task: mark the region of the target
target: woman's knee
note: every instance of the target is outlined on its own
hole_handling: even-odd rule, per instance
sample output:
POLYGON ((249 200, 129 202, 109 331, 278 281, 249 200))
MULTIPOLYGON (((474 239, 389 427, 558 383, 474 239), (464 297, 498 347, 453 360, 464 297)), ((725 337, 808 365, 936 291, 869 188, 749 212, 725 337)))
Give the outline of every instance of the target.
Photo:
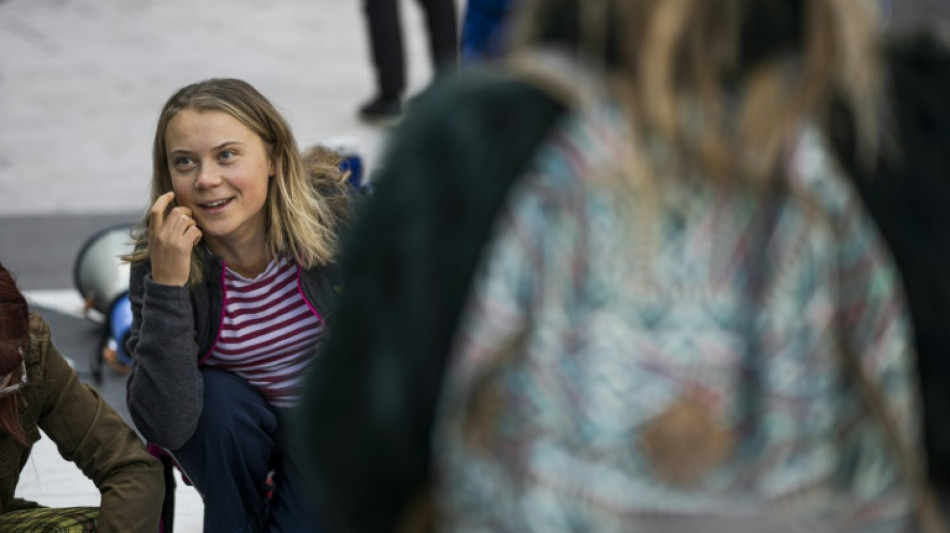
POLYGON ((208 367, 201 369, 204 380, 204 402, 196 433, 199 437, 227 440, 236 439, 247 440, 261 439, 272 440, 277 430, 277 414, 260 392, 253 388, 246 380, 228 371, 208 367))

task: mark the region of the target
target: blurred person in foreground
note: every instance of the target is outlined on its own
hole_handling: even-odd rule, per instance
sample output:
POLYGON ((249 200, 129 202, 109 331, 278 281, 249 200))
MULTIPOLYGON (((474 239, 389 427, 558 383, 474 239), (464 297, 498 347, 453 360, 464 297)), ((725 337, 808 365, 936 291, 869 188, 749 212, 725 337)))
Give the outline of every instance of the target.
POLYGON ((935 485, 945 491, 950 489, 950 427, 946 422, 950 416, 950 359, 946 355, 950 349, 950 279, 946 275, 950 262, 950 211, 946 208, 950 200, 950 107, 950 34, 938 24, 899 30, 889 34, 883 46, 886 71, 887 144, 872 166, 861 160, 856 150, 853 123, 846 110, 836 105, 832 120, 834 145, 843 165, 883 235, 902 277, 914 330, 914 340, 918 358, 928 472, 935 485))
POLYGON ((49 326, 38 314, 29 312, 27 303, 10 272, 0 264, 0 531, 51 531, 158 532, 164 489, 162 465, 147 452, 144 443, 95 389, 79 381, 75 372, 52 344, 49 326), (54 441, 63 458, 76 464, 95 485, 102 495, 100 507, 48 508, 14 497, 17 484, 35 443, 40 439, 40 428, 54 441))
POLYGON ((860 150, 872 154, 877 144, 877 20, 868 0, 542 0, 524 2, 512 55, 501 71, 473 71, 430 89, 392 138, 378 180, 377 194, 362 212, 343 259, 346 287, 333 333, 308 378, 304 405, 311 477, 347 531, 744 531, 899 532, 919 530, 915 511, 924 499, 914 355, 902 291, 890 257, 856 194, 828 155, 822 124, 833 96, 841 93, 855 111, 860 150))

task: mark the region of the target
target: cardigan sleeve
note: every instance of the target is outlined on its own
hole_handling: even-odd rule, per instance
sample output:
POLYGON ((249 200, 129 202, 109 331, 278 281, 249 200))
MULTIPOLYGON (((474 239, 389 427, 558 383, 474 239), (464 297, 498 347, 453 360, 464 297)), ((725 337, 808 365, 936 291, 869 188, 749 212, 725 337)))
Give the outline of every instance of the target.
POLYGON ((195 337, 194 317, 188 288, 162 285, 151 281, 148 266, 138 263, 131 270, 129 298, 132 306, 133 319, 127 349, 132 356, 133 364, 127 383, 127 400, 130 413, 136 426, 148 441, 170 450, 183 446, 194 432, 202 410, 203 383, 197 363, 198 347, 195 337))

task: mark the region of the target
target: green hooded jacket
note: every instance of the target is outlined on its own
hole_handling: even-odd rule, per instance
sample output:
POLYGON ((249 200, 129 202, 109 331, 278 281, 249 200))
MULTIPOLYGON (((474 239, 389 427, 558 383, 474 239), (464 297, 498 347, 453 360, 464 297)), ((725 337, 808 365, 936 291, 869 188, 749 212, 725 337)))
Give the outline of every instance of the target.
POLYGON ((40 429, 55 442, 62 457, 74 463, 92 481, 102 494, 97 532, 157 532, 164 493, 164 482, 162 464, 149 454, 140 438, 95 389, 79 381, 76 373, 52 345, 49 325, 38 315, 30 314, 30 350, 24 355, 28 382, 16 393, 19 419, 29 444, 24 446, 8 435, 0 435, 0 514, 13 510, 21 506, 23 502, 14 498, 16 487, 33 445, 40 437, 40 429))

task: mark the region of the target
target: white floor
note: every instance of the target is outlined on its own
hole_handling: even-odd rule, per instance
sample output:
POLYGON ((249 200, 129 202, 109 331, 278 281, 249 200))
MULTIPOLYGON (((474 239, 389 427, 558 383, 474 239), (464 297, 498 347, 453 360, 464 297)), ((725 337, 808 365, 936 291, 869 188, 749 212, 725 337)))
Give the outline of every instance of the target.
MULTIPOLYGON (((0 216, 51 214, 116 213, 143 211, 147 197, 152 136, 160 107, 173 92, 186 84, 213 77, 240 77, 255 86, 286 116, 301 147, 316 143, 354 146, 372 166, 381 143, 380 130, 357 121, 357 107, 375 93, 361 2, 349 0, 26 0, 1 0, 0 5, 0 155, 0 216)), ((403 12, 407 74, 407 98, 429 82, 431 71, 421 10, 416 2, 398 2, 403 12)))

